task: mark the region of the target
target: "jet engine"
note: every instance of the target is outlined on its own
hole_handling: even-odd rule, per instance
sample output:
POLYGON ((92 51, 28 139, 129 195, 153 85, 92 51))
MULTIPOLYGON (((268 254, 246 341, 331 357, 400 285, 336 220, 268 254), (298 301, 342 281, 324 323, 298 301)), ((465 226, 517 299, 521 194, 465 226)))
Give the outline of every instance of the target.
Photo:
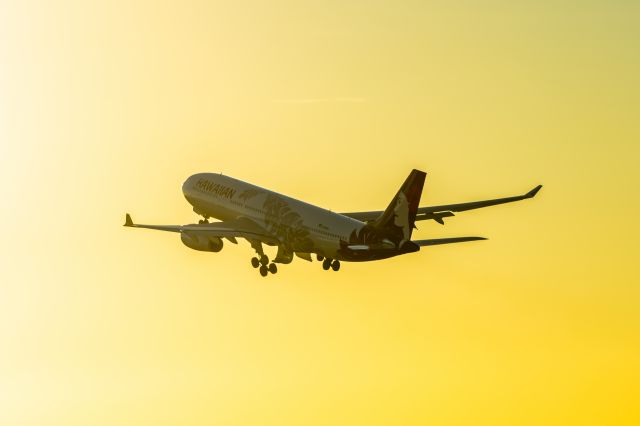
POLYGON ((184 245, 192 249, 200 251, 219 252, 223 247, 223 242, 220 238, 216 237, 210 237, 202 235, 196 234, 181 233, 181 239, 184 245))

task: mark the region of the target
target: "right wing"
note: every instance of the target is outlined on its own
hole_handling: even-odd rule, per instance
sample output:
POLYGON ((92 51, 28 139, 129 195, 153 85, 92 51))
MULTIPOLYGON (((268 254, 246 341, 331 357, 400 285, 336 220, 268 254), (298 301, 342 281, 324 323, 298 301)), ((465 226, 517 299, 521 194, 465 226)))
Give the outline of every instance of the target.
POLYGON ((265 230, 254 222, 247 218, 241 218, 230 221, 200 224, 178 225, 146 225, 133 223, 130 215, 126 213, 126 218, 124 226, 129 227, 142 228, 172 232, 192 234, 199 234, 208 236, 232 239, 237 238, 244 238, 248 240, 257 240, 266 243, 278 244, 279 240, 265 231, 265 230))
MULTIPOLYGON (((443 205, 418 208, 415 220, 427 220, 432 219, 441 224, 445 224, 443 218, 454 216, 454 212, 458 212, 480 208, 501 204, 519 201, 524 199, 533 198, 542 187, 542 185, 538 185, 530 191, 524 195, 495 199, 471 202, 464 203, 443 205)), ((365 222, 371 221, 376 219, 384 212, 380 211, 371 211, 369 212, 362 212, 342 213, 343 215, 365 222)))

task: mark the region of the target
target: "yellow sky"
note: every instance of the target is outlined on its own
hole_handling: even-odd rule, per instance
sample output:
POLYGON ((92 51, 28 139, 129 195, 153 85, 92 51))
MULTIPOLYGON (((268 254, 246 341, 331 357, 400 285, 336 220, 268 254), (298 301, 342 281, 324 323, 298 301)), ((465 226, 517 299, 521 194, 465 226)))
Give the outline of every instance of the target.
POLYGON ((640 66, 640 3, 629 1, 538 2, 350 1, 251 1, 231 2, 88 2, 0 1, 0 222, 4 224, 0 249, 0 425, 425 425, 639 424, 640 332, 638 261, 640 66), (244 242, 215 254, 190 251, 174 235, 121 228, 125 211, 141 222, 179 224, 197 220, 180 192, 181 183, 193 172, 221 172, 338 211, 384 209, 412 167, 428 171, 422 205, 439 204, 523 193, 538 183, 546 185, 535 200, 460 214, 445 225, 420 223, 416 238, 481 235, 489 241, 428 248, 419 253, 370 264, 345 264, 337 274, 297 259, 266 280, 250 267, 251 248, 244 242))

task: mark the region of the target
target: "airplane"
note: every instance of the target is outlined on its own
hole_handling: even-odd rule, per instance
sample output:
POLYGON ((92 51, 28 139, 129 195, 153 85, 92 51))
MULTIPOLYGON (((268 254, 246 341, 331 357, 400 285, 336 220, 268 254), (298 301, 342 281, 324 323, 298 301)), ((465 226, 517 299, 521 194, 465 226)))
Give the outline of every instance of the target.
POLYGON ((236 245, 238 238, 247 240, 256 253, 250 263, 264 277, 278 272, 277 263, 290 264, 295 256, 311 262, 313 253, 325 270, 339 271, 342 261, 357 262, 380 260, 419 251, 422 247, 487 239, 482 237, 465 237, 410 240, 416 221, 433 220, 444 225, 444 220, 459 212, 532 198, 539 192, 542 184, 523 195, 480 201, 425 207, 419 207, 420 200, 426 176, 425 172, 413 169, 384 211, 336 213, 222 174, 200 173, 191 176, 182 184, 182 192, 196 214, 203 217, 198 224, 176 225, 149 225, 135 224, 127 212, 124 226, 180 233, 183 244, 192 249, 209 252, 219 252, 223 247, 223 238, 236 245), (272 262, 263 250, 263 244, 277 247, 277 253, 272 262), (219 222, 208 222, 213 217, 219 222))

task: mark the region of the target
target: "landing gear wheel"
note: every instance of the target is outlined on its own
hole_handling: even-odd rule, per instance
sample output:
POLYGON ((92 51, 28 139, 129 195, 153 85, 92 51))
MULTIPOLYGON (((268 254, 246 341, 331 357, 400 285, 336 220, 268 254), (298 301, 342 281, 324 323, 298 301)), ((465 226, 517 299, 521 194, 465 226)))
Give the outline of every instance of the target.
POLYGON ((251 260, 251 264, 253 268, 258 268, 260 266, 260 262, 258 258, 257 257, 253 257, 251 260))
POLYGON ((276 274, 278 270, 277 267, 278 266, 274 263, 271 263, 268 267, 269 272, 273 274, 276 274))
POLYGON ((331 269, 332 267, 333 271, 338 271, 340 268, 340 262, 338 260, 334 260, 331 264, 331 269))
POLYGON ((206 218, 202 220, 198 220, 200 221, 197 223, 202 224, 207 224, 209 223, 207 218, 206 218))
POLYGON ((329 270, 329 269, 331 266, 331 259, 327 259, 329 258, 325 259, 324 260, 322 266, 324 270, 329 270))
POLYGON ((265 265, 261 265, 259 270, 260 274, 262 277, 266 277, 268 274, 268 269, 265 265))
POLYGON ((262 255, 260 259, 260 263, 264 266, 266 267, 269 263, 269 259, 267 255, 262 255))
POLYGON ((317 260, 319 261, 323 261, 324 258, 325 257, 319 254, 317 256, 317 260))

